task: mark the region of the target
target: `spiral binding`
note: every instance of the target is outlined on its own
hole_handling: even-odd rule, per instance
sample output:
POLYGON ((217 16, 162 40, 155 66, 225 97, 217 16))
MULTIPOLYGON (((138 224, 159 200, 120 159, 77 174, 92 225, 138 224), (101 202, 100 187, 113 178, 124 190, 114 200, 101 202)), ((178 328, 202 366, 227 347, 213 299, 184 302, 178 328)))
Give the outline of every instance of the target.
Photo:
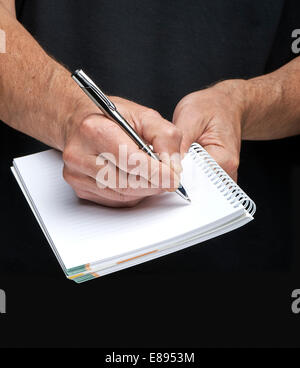
POLYGON ((192 157, 207 175, 210 179, 233 206, 236 209, 241 203, 245 209, 249 214, 253 216, 256 211, 256 206, 253 200, 250 199, 246 194, 215 161, 199 143, 193 143, 189 151, 192 157))

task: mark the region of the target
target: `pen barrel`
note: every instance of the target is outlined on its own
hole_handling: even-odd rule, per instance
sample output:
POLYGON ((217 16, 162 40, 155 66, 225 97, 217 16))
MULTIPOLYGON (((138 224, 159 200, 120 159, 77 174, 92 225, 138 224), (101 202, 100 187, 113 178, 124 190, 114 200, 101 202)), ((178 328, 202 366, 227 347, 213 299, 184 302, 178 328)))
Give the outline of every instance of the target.
POLYGON ((73 80, 78 84, 83 91, 96 105, 104 114, 108 118, 116 123, 138 146, 142 150, 154 159, 158 160, 158 158, 151 149, 143 140, 139 135, 120 113, 118 112, 116 107, 114 104, 88 76, 81 70, 76 70, 72 75, 73 80))
POLYGON ((105 116, 117 124, 138 146, 142 150, 151 157, 156 160, 159 160, 159 158, 143 140, 139 135, 126 120, 127 119, 123 118, 115 108, 108 107, 107 104, 102 103, 102 100, 99 100, 97 93, 92 89, 88 87, 81 87, 85 93, 97 106, 101 110, 105 116))
POLYGON ((99 106, 103 113, 110 119, 117 123, 128 136, 137 144, 139 148, 152 158, 155 160, 159 161, 159 158, 152 150, 143 140, 139 135, 126 120, 126 119, 121 116, 117 110, 113 110, 105 108, 106 107, 99 106))
MULTIPOLYGON (((159 157, 155 154, 151 148, 147 145, 139 135, 127 121, 119 113, 115 105, 85 73, 81 70, 76 70, 72 75, 73 80, 76 82, 85 93, 98 107, 108 118, 116 123, 137 145, 142 150, 154 160, 160 161, 159 157)), ((180 185, 176 192, 182 197, 187 200, 189 200, 188 196, 184 188, 180 185)))
POLYGON ((150 156, 157 159, 157 158, 150 148, 143 140, 130 124, 127 121, 124 117, 120 115, 118 111, 113 111, 109 109, 108 112, 105 108, 104 111, 102 110, 108 118, 109 118, 118 124, 123 131, 137 144, 139 148, 145 152, 150 156))
POLYGON ((141 149, 152 158, 155 160, 159 161, 159 159, 158 155, 153 152, 151 148, 147 145, 146 145, 141 149))

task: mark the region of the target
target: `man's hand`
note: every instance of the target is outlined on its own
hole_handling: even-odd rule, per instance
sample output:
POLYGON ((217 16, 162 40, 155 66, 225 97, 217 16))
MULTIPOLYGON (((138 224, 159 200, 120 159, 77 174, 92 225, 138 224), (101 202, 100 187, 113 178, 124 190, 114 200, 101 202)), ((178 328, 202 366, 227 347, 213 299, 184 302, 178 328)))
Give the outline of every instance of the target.
POLYGON ((99 113, 93 113, 80 119, 75 112, 66 130, 65 146, 63 155, 65 164, 64 171, 64 178, 73 188, 79 197, 104 205, 114 207, 134 206, 145 197, 157 194, 167 190, 172 191, 178 188, 181 169, 179 152, 182 138, 181 132, 172 124, 162 118, 158 112, 120 98, 111 98, 121 113, 147 143, 152 145, 156 153, 164 153, 161 158, 163 162, 154 160, 140 150, 137 146, 118 125, 99 113), (139 187, 133 187, 129 184, 137 181, 136 172, 131 171, 139 165, 138 180, 139 187), (120 158, 120 146, 128 152, 120 158), (107 176, 99 175, 100 170, 105 170, 107 176), (114 179, 110 183, 108 178, 114 179), (169 155, 172 161, 167 160, 169 155), (97 157, 101 154, 101 160, 97 157))
MULTIPOLYGON (((147 158, 154 170, 148 175, 141 175, 146 184, 154 181, 154 177, 159 174, 160 180, 156 188, 135 189, 125 188, 101 188, 102 177, 97 174, 100 168, 96 161, 99 154, 108 153, 116 154, 120 144, 127 144, 129 154, 140 152, 119 127, 104 117, 90 100, 82 92, 71 79, 70 72, 50 57, 15 18, 12 0, 0 0, 0 28, 6 33, 6 53, 0 54, 0 119, 13 128, 64 152, 65 167, 64 174, 66 179, 73 187, 79 196, 102 204, 115 206, 135 204, 144 197, 160 192, 163 188, 165 176, 170 176, 172 190, 178 185, 180 168, 179 159, 174 159, 173 169, 169 168, 167 155, 161 157, 165 164, 161 164, 147 158)), ((299 94, 300 58, 298 57, 273 73, 247 81, 236 80, 223 82, 205 90, 188 95, 177 106, 174 115, 174 122, 185 138, 181 144, 181 135, 175 127, 163 119, 158 113, 133 103, 120 99, 114 99, 118 109, 148 143, 153 145, 156 152, 171 154, 178 151, 181 145, 181 152, 186 151, 191 143, 195 141, 203 145, 234 179, 236 179, 241 139, 278 139, 300 133, 300 104, 299 94)), ((110 168, 117 168, 117 182, 125 176, 132 180, 131 166, 127 170, 119 160, 111 163, 110 168)))
MULTIPOLYGON (((6 54, 0 54, 0 119, 12 127, 45 143, 63 152, 65 164, 64 176, 74 189, 78 196, 108 206, 132 206, 145 197, 167 190, 175 190, 179 183, 178 173, 181 169, 179 157, 173 159, 173 167, 170 167, 167 155, 162 156, 163 164, 152 159, 140 150, 116 124, 106 118, 82 91, 71 78, 71 73, 50 57, 46 53, 10 12, 12 1, 0 0, 0 28, 5 31, 7 38, 6 54), (116 175, 116 186, 103 188, 103 181, 106 177, 97 174, 105 166, 116 175), (133 162, 143 156, 141 178, 132 174, 132 169, 140 164, 133 162), (99 154, 114 154, 116 160, 104 165, 99 154), (119 145, 127 145, 128 156, 119 161, 119 145), (127 179, 130 185, 124 188, 119 186, 120 179, 127 179), (143 186, 137 189, 132 183, 143 186), (132 161, 125 165, 131 156, 132 161)), ((124 116, 134 127, 146 142, 153 145, 155 152, 171 154, 179 152, 181 141, 181 132, 163 118, 155 111, 122 99, 114 98, 117 107, 124 116)), ((105 157, 111 160, 111 155, 105 157)))
POLYGON ((233 179, 237 180, 237 171, 239 163, 239 158, 241 139, 248 140, 266 140, 279 139, 300 134, 300 102, 299 96, 300 56, 272 73, 248 80, 228 80, 217 84, 210 88, 189 94, 179 102, 174 112, 173 121, 183 133, 183 138, 181 152, 186 152, 192 142, 199 142, 228 173, 233 179))
POLYGON ((181 149, 181 154, 185 153, 193 142, 199 142, 208 152, 233 179, 237 181, 237 171, 239 164, 239 159, 241 143, 241 122, 243 117, 244 105, 240 89, 245 82, 238 80, 233 81, 225 81, 207 89, 192 93, 184 97, 178 104, 174 112, 173 121, 178 128, 183 132, 183 137, 181 149))

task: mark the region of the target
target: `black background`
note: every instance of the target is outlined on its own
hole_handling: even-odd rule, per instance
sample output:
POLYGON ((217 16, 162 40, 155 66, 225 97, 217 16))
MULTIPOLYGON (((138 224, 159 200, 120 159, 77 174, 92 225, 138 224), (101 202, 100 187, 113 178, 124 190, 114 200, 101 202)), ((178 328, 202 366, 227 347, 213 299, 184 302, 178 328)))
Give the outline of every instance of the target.
MULTIPOLYGON (((169 347, 260 347, 291 347, 300 345, 298 337, 300 315, 292 315, 292 290, 300 288, 299 213, 300 166, 299 161, 299 137, 271 142, 243 142, 238 184, 257 202, 258 209, 254 222, 241 229, 193 248, 81 285, 66 280, 9 170, 9 165, 14 157, 38 151, 46 147, 1 124, 0 128, 1 148, 1 178, 3 190, 0 200, 1 210, 1 233, 0 288, 7 292, 7 315, 0 315, 0 346, 21 346, 169 347)), ((291 53, 291 31, 300 27, 299 6, 296 1, 191 1, 189 7, 179 1, 172 2, 146 1, 87 1, 92 8, 101 3, 101 12, 91 14, 84 2, 76 2, 76 11, 72 12, 74 2, 65 0, 58 3, 45 0, 17 2, 19 19, 47 50, 71 69, 84 66, 109 91, 155 108, 169 119, 178 100, 187 93, 226 78, 247 78, 276 69, 294 57, 291 53), (101 29, 96 33, 90 28, 90 24, 98 24, 101 29), (203 7, 200 19, 197 14, 199 3, 203 7), (194 42, 202 46, 197 54, 194 42), (147 52, 138 52, 146 46, 147 52)))

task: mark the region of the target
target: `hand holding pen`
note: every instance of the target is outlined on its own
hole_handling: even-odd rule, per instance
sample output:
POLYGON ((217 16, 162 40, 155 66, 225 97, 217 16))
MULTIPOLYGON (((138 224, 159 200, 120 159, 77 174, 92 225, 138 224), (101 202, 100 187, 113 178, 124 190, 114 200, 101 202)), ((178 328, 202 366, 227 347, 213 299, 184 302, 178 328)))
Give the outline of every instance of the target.
MULTIPOLYGON (((106 116, 118 125, 137 146, 149 156, 156 161, 160 161, 159 160, 158 156, 154 153, 152 149, 142 138, 138 133, 127 121, 120 113, 117 109, 115 105, 100 89, 82 70, 77 70, 72 76, 72 77, 82 89, 86 94, 99 108, 104 114, 106 116)), ((184 199, 190 202, 190 200, 186 191, 183 186, 179 183, 177 188, 176 193, 184 199)), ((155 128, 153 125, 154 130, 157 127, 157 131, 153 131, 154 136, 159 134, 158 129, 157 123, 155 128)), ((172 133, 173 135, 175 131, 173 128, 172 133)))
MULTIPOLYGON (((97 158, 101 152, 110 152, 118 158, 119 145, 124 145, 128 146, 128 155, 136 153, 142 153, 139 148, 117 124, 102 114, 96 105, 79 90, 77 94, 83 97, 78 102, 78 108, 74 110, 65 132, 65 141, 63 158, 65 163, 64 170, 64 179, 72 186, 78 197, 110 207, 124 207, 133 206, 146 197, 158 194, 168 190, 168 188, 151 188, 151 176, 147 178, 149 182, 148 189, 142 188, 100 188, 97 176, 100 168, 97 164, 97 158)), ((161 117, 159 113, 135 103, 118 97, 113 97, 112 100, 127 121, 131 123, 142 138, 154 147, 156 152, 165 152, 171 155, 175 152, 179 152, 182 138, 181 132, 172 124, 161 117)), ((179 187, 180 160, 174 162, 174 171, 169 165, 153 160, 145 154, 147 160, 151 161, 152 168, 162 176, 169 175, 171 184, 169 190, 174 191, 179 187)), ((125 175, 130 179, 131 175, 127 168, 123 166, 122 162, 109 162, 109 170, 116 172, 117 182, 125 175)))

